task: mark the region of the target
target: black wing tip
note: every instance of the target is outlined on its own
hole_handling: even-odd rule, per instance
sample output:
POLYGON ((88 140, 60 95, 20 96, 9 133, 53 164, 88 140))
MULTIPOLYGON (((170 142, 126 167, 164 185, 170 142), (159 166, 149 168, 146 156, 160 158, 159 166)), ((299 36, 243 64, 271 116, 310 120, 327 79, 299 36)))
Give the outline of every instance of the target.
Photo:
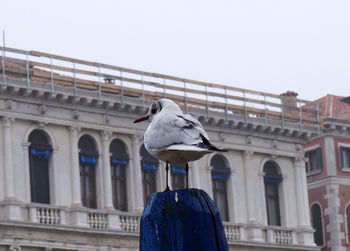
POLYGON ((209 150, 220 152, 225 152, 229 151, 227 149, 219 148, 213 145, 201 134, 200 133, 201 139, 202 137, 203 142, 199 144, 200 146, 209 150))
POLYGON ((216 151, 221 152, 228 152, 228 149, 219 148, 218 147, 216 151))

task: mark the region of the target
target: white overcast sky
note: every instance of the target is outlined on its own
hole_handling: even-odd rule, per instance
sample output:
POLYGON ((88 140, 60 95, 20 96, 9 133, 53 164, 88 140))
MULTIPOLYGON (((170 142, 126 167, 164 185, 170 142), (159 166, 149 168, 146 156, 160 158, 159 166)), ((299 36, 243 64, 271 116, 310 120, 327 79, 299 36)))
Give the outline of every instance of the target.
POLYGON ((173 75, 188 78, 278 94, 290 90, 296 91, 300 98, 312 100, 330 94, 345 96, 350 96, 350 0, 232 0, 228 1, 182 0, 171 1, 161 0, 98 0, 94 1, 90 0, 40 0, 7 0, 0 3, 0 30, 5 30, 6 46, 29 50, 36 50, 147 71, 173 75))

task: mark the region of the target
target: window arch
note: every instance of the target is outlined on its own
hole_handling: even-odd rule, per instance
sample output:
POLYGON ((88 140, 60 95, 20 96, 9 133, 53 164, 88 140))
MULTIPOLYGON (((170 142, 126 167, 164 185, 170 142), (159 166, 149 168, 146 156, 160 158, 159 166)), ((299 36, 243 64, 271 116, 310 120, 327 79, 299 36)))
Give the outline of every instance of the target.
POLYGON ((348 206, 346 208, 346 221, 347 237, 347 242, 350 243, 350 204, 348 204, 348 206))
POLYGON ((110 160, 111 168, 112 188, 113 202, 114 208, 123 211, 127 211, 127 197, 126 174, 126 169, 129 161, 129 157, 125 143, 119 139, 114 139, 110 145, 110 153, 111 155, 110 160))
POLYGON ((230 175, 230 170, 227 163, 226 159, 221 155, 215 155, 211 160, 210 164, 213 169, 212 170, 212 181, 213 195, 214 201, 218 207, 220 212, 221 217, 223 221, 229 221, 228 209, 227 190, 227 180, 229 179, 230 175))
POLYGON ((156 178, 156 172, 158 168, 159 163, 158 159, 155 158, 149 154, 144 145, 143 144, 140 150, 141 161, 142 175, 143 190, 144 198, 144 202, 146 202, 148 196, 153 193, 156 192, 156 182, 155 184, 156 178))
POLYGON ((312 205, 311 209, 312 227, 315 229, 314 236, 315 243, 319 246, 323 246, 324 245, 323 232, 323 228, 322 215, 321 208, 319 204, 316 203, 312 205))
POLYGON ((95 142, 93 138, 89 135, 84 135, 79 139, 78 146, 79 150, 80 150, 79 154, 80 172, 81 190, 81 194, 82 202, 83 206, 90 208, 97 208, 96 189, 96 167, 98 159, 98 154, 95 142))
POLYGON ((269 161, 265 163, 263 170, 264 174, 265 199, 266 201, 267 216, 268 220, 268 225, 281 226, 280 205, 279 198, 279 185, 282 180, 282 177, 279 171, 279 167, 274 161, 269 161))
POLYGON ((29 144, 29 158, 30 178, 31 202, 38 203, 50 204, 50 193, 49 170, 49 161, 52 151, 52 147, 46 134, 44 131, 35 129, 31 132, 28 139, 29 144))

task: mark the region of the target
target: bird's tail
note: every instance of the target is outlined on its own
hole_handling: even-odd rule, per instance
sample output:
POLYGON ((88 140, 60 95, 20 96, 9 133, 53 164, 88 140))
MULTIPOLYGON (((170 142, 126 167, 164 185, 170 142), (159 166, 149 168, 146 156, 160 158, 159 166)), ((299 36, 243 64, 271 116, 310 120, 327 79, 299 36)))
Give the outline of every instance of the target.
POLYGON ((207 148, 208 150, 220 152, 225 152, 229 151, 227 149, 219 148, 210 143, 208 139, 206 138, 201 134, 200 135, 203 141, 204 142, 200 143, 201 147, 207 148))
POLYGON ((220 152, 227 152, 228 150, 227 149, 219 148, 211 144, 209 147, 209 150, 220 152))

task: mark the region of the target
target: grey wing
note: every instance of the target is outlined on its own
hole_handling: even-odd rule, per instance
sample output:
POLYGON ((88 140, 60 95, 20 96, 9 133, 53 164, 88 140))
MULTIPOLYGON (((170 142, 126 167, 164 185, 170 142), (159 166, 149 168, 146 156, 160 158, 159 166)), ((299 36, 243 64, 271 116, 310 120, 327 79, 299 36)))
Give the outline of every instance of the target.
POLYGON ((208 141, 209 139, 209 138, 202 125, 196 118, 188 114, 183 114, 182 117, 190 123, 194 124, 195 125, 195 129, 199 131, 208 141))
MULTIPOLYGON (((184 114, 180 115, 176 115, 179 119, 176 121, 178 126, 181 127, 185 138, 192 139, 192 143, 189 145, 194 145, 202 143, 204 139, 204 141, 209 141, 209 138, 202 125, 197 119, 188 114, 184 114)), ((184 142, 186 144, 190 144, 185 142, 184 142)))
POLYGON ((165 116, 151 123, 150 127, 146 130, 145 135, 145 144, 148 148, 153 149, 159 149, 167 147, 172 145, 179 144, 194 145, 198 145, 203 142, 203 137, 208 138, 208 137, 202 126, 199 121, 188 115, 171 115, 165 116))

